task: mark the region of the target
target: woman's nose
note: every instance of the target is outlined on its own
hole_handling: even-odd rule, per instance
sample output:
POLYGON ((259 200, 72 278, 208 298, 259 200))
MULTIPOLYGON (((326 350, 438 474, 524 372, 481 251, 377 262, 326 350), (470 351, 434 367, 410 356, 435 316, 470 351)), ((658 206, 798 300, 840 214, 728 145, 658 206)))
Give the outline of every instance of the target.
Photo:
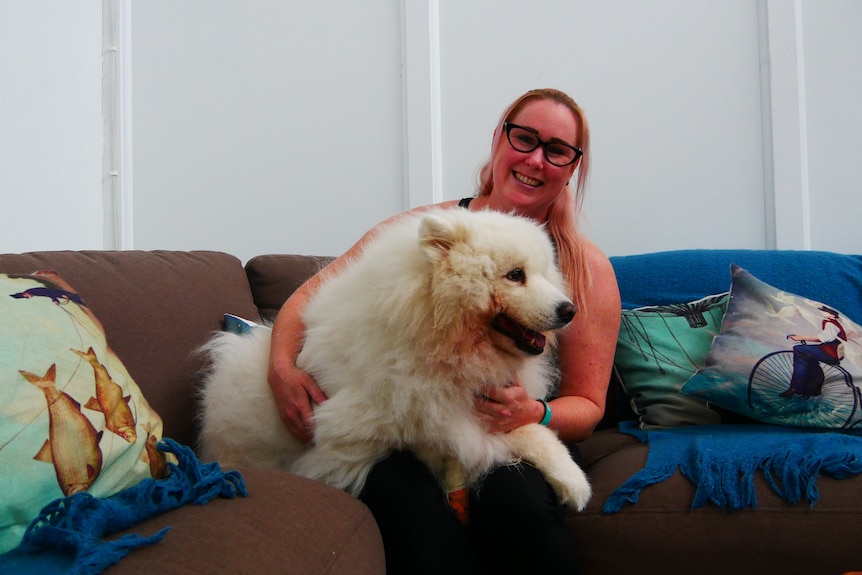
POLYGON ((542 146, 538 146, 536 149, 528 153, 528 157, 526 159, 526 163, 530 166, 536 168, 540 168, 543 166, 544 158, 543 156, 544 152, 542 146))

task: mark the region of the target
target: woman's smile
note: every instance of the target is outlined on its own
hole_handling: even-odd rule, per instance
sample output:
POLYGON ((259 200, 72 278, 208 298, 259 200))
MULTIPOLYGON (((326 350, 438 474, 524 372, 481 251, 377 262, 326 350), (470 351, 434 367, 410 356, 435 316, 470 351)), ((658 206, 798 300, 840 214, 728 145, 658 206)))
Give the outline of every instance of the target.
POLYGON ((542 181, 529 177, 524 174, 514 170, 513 169, 512 173, 515 179, 524 184, 528 186, 533 188, 537 188, 543 185, 542 181))

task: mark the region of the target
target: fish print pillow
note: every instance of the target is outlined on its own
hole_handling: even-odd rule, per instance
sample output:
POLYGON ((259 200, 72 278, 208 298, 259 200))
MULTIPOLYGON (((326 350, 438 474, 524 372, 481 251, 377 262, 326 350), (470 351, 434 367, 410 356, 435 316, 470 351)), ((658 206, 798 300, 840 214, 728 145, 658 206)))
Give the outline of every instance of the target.
POLYGON ((30 275, 0 275, 0 554, 18 546, 26 528, 46 504, 62 497, 85 491, 96 497, 108 497, 149 477, 162 478, 167 468, 165 455, 156 447, 162 436, 162 424, 123 365, 107 344, 102 326, 82 298, 54 272, 40 272, 30 275))

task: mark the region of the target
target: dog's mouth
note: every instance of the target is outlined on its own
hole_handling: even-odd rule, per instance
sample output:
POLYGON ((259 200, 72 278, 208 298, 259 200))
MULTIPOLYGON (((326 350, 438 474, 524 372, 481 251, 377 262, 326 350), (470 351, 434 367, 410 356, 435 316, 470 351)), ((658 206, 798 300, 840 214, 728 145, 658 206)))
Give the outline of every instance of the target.
POLYGON ((542 353, 546 342, 546 337, 541 333, 530 329, 520 324, 508 316, 502 314, 495 317, 492 323, 492 327, 497 331, 512 339, 518 349, 530 355, 538 355, 542 353))

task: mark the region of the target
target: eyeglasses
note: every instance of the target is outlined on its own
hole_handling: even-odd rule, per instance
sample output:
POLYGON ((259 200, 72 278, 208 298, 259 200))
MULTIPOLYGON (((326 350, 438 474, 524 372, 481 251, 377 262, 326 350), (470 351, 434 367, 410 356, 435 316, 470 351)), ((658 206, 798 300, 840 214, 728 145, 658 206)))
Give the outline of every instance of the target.
POLYGON ((581 149, 559 141, 546 142, 539 139, 536 133, 531 129, 508 122, 504 122, 503 126, 509 143, 517 152, 528 153, 541 146, 546 160, 553 165, 560 167, 570 165, 582 157, 583 153, 581 149))

